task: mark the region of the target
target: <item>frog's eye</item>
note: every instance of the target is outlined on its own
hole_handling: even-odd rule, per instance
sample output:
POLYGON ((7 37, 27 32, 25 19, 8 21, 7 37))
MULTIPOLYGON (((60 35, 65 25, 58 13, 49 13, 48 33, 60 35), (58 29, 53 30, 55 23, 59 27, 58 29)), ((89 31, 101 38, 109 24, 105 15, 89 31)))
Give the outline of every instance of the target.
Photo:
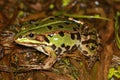
POLYGON ((28 36, 32 38, 33 36, 34 38, 34 34, 32 33, 31 32, 28 36))

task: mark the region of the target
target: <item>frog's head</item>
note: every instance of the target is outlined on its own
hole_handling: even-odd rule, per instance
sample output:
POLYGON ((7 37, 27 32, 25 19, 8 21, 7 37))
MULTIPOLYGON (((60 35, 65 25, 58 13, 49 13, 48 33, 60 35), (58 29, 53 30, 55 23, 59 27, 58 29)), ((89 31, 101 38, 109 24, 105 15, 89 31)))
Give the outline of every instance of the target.
POLYGON ((44 46, 48 45, 49 41, 45 35, 35 33, 35 30, 34 32, 32 31, 22 31, 20 32, 15 36, 14 41, 19 44, 22 45, 30 47, 37 48, 40 46, 44 46))

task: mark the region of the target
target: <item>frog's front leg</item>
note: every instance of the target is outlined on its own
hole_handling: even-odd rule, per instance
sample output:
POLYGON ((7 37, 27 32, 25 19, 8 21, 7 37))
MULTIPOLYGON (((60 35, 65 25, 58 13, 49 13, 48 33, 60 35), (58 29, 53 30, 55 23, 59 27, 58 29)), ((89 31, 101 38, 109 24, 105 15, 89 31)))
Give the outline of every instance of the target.
POLYGON ((56 62, 57 58, 56 53, 54 51, 50 51, 50 52, 47 59, 43 62, 44 66, 43 65, 43 69, 47 69, 51 67, 52 67, 52 65, 56 62))
POLYGON ((48 47, 44 48, 46 49, 48 56, 48 57, 44 62, 39 65, 20 65, 20 66, 28 68, 31 70, 35 70, 38 69, 36 70, 40 69, 38 70, 43 69, 47 69, 51 68, 56 61, 57 59, 56 52, 55 54, 54 50, 48 47))

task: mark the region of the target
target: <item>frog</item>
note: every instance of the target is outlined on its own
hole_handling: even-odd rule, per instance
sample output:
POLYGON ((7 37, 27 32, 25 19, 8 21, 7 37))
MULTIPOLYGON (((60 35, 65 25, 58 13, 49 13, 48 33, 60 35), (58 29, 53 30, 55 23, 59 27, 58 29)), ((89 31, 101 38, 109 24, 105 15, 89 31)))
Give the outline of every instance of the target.
POLYGON ((88 61, 89 65, 90 64, 94 62, 99 58, 97 57, 101 54, 99 53, 101 46, 101 39, 98 32, 96 28, 92 27, 92 28, 87 25, 83 22, 82 21, 71 18, 62 17, 56 16, 51 16, 41 20, 36 20, 27 22, 27 24, 20 25, 22 26, 22 29, 18 32, 14 38, 14 40, 17 44, 22 45, 27 47, 31 47, 43 53, 49 57, 42 63, 44 64, 36 65, 20 65, 22 66, 29 67, 32 69, 48 69, 52 67, 55 63, 56 62, 59 55, 68 54, 73 52, 77 50, 79 50, 81 55, 85 56, 88 61))

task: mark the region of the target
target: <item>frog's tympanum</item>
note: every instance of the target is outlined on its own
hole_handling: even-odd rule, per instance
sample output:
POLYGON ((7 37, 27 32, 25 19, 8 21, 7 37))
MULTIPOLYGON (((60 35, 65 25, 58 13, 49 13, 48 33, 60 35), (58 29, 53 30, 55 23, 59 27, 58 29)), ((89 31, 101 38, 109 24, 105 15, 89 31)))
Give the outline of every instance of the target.
POLYGON ((32 47, 45 54, 48 55, 48 59, 46 61, 45 59, 44 65, 26 65, 34 69, 47 69, 51 67, 56 61, 57 60, 57 56, 60 55, 67 53, 70 53, 76 50, 79 50, 82 55, 83 55, 92 62, 93 60, 97 60, 96 59, 99 54, 98 53, 100 45, 100 39, 98 34, 95 28, 91 28, 87 26, 86 26, 78 21, 76 20, 72 20, 70 17, 69 19, 61 17, 55 17, 51 16, 51 17, 46 18, 40 21, 40 20, 35 21, 31 22, 33 21, 28 22, 28 24, 23 24, 22 27, 21 31, 15 36, 15 42, 21 45, 27 46, 28 47, 32 47))

